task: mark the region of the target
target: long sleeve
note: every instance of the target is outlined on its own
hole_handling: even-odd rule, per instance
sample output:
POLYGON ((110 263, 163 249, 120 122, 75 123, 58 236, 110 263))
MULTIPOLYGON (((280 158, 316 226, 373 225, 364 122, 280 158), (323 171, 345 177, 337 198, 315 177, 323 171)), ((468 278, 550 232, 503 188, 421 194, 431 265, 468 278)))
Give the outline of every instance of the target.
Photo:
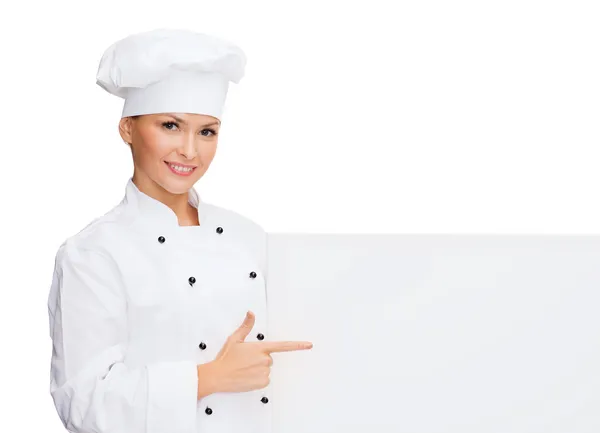
POLYGON ((124 364, 128 336, 127 323, 127 304, 123 284, 114 262, 107 256, 96 250, 82 248, 65 241, 57 251, 52 283, 48 299, 49 326, 52 343, 50 378, 50 392, 60 419, 67 430, 73 433, 195 433, 197 404, 197 370, 194 361, 157 362, 133 368, 124 364))

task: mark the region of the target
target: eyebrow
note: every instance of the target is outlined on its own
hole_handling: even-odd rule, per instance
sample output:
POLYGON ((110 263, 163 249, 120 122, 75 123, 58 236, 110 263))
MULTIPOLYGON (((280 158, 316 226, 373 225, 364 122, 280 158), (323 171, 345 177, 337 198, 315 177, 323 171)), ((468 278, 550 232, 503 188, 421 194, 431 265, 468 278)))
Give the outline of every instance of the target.
MULTIPOLYGON (((187 126, 187 122, 183 119, 179 117, 172 114, 165 114, 166 116, 174 118, 174 119, 183 124, 186 124, 187 126)), ((204 127, 215 125, 220 125, 220 122, 218 121, 215 121, 202 125, 204 127)))

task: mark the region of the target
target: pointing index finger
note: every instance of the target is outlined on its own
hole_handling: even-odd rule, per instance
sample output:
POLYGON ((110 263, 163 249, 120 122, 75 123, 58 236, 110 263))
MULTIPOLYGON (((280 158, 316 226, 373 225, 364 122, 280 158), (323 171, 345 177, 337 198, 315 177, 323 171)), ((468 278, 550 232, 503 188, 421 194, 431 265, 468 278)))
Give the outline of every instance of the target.
POLYGON ((259 343, 262 347, 265 352, 283 352, 309 349, 313 346, 311 342, 303 341, 278 341, 274 342, 263 342, 259 343))

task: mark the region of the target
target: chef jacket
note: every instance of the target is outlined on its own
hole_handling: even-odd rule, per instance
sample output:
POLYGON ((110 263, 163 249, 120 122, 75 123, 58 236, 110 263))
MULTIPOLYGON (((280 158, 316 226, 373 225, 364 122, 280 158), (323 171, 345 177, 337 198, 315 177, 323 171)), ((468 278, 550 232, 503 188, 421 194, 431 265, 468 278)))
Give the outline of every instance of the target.
POLYGON ((256 314, 255 324, 245 342, 267 340, 266 266, 267 234, 259 225, 236 212, 202 201, 194 187, 188 191, 188 202, 198 210, 200 226, 179 226, 176 214, 166 205, 140 191, 129 177, 122 201, 108 212, 65 240, 58 248, 48 302, 50 336, 52 340, 50 392, 59 416, 68 431, 78 433, 270 433, 272 427, 271 386, 244 392, 218 392, 197 400, 197 365, 214 360, 228 337, 241 325, 248 309, 256 314))

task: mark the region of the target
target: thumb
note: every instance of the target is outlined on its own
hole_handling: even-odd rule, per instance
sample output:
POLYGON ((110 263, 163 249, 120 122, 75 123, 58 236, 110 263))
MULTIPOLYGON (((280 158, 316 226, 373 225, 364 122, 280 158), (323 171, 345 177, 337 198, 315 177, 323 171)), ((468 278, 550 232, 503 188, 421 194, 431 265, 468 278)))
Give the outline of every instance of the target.
POLYGON ((248 311, 243 322, 234 332, 231 336, 233 340, 239 342, 243 342, 252 329, 255 323, 255 315, 250 311, 248 311))

